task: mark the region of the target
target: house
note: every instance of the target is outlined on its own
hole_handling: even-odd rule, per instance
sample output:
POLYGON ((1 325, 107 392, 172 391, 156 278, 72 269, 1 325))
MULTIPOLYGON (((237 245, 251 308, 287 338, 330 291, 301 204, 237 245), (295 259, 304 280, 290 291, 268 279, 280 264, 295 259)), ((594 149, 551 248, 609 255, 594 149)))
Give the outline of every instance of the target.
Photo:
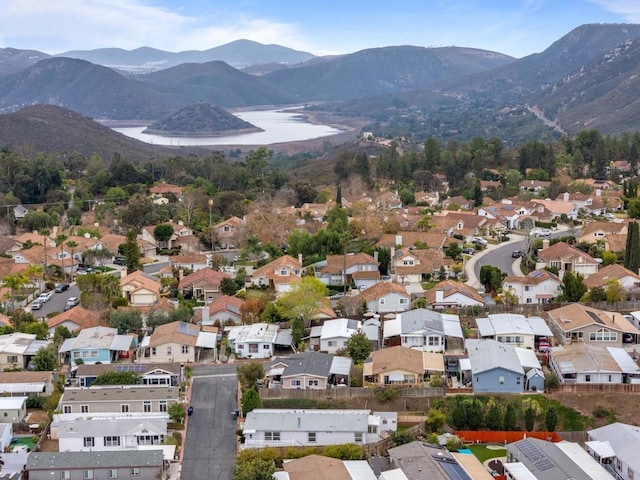
POLYGON ((13 209, 14 218, 17 220, 24 218, 29 212, 29 210, 22 205, 16 205, 13 209))
POLYGON ((618 222, 600 221, 594 221, 586 224, 581 230, 580 236, 577 240, 581 242, 593 243, 599 240, 605 240, 609 237, 619 235, 626 235, 628 232, 628 221, 617 223, 618 222))
POLYGON ((600 264, 598 261, 586 253, 576 248, 569 245, 565 242, 559 242, 549 247, 549 242, 546 238, 543 242, 543 248, 538 251, 538 261, 536 265, 536 269, 541 269, 547 267, 552 267, 557 269, 559 278, 562 279, 565 272, 572 272, 575 274, 580 274, 585 278, 598 271, 600 264))
POLYGON ((138 270, 137 270, 120 279, 120 283, 122 294, 127 300, 129 305, 134 306, 148 306, 160 301, 160 291, 161 287, 160 283, 157 279, 138 270))
POLYGON ((561 217, 565 217, 571 220, 577 220, 578 216, 579 210, 573 203, 567 201, 544 199, 536 199, 535 203, 544 207, 545 210, 549 212, 551 220, 556 219, 561 217))
POLYGON ((391 259, 391 270, 394 274, 393 281, 402 285, 419 284, 424 281, 433 277, 445 265, 443 252, 440 248, 423 250, 410 248, 401 248, 395 251, 391 259))
POLYGON ((529 191, 538 194, 545 190, 549 188, 551 182, 547 181, 535 180, 523 180, 519 185, 519 189, 522 191, 529 191))
POLYGON ((251 276, 251 284, 254 286, 265 287, 275 291, 275 293, 284 293, 290 291, 292 284, 299 281, 302 275, 302 264, 301 259, 295 259, 288 255, 284 255, 255 270, 251 276))
POLYGON ((600 345, 616 347, 622 347, 624 334, 637 335, 638 331, 622 314, 600 310, 577 303, 573 303, 548 312, 549 320, 549 326, 560 344, 565 345, 576 342, 593 343, 600 345))
POLYGON ((182 197, 183 191, 182 187, 171 184, 161 182, 156 184, 148 190, 154 197, 161 196, 167 197, 170 194, 178 198, 178 199, 182 197))
POLYGON ((10 423, 14 424, 21 423, 25 418, 27 414, 27 409, 26 404, 27 400, 27 396, 17 396, 13 397, 0 397, 0 423, 10 423))
MULTIPOLYGON (((328 320, 324 322, 321 328, 320 337, 319 349, 330 354, 334 354, 339 350, 346 348, 347 343, 350 337, 362 329, 362 324, 360 321, 346 318, 340 318, 338 319, 328 320)), ((310 347, 313 346, 311 340, 310 347)))
POLYGON ((119 335, 116 328, 99 326, 81 330, 77 336, 66 339, 60 347, 58 351, 60 357, 61 363, 76 365, 79 358, 86 364, 99 363, 110 363, 115 362, 122 358, 129 358, 130 354, 137 346, 137 336, 133 335, 119 335))
POLYGON ((154 480, 160 477, 164 467, 163 450, 133 450, 114 452, 110 451, 90 452, 32 452, 29 456, 26 466, 30 480, 42 480, 63 479, 74 480, 99 479, 120 479, 135 478, 141 480, 154 480))
POLYGON ((534 350, 527 348, 514 347, 525 374, 525 390, 532 391, 544 391, 545 377, 542 365, 534 350))
POLYGON ((390 282, 380 282, 373 286, 366 289, 355 297, 356 301, 361 304, 366 303, 367 311, 371 312, 384 313, 404 311, 410 308, 411 297, 404 286, 390 282))
POLYGON ((220 245, 221 248, 234 248, 239 245, 243 244, 246 236, 246 223, 243 219, 233 216, 223 221, 218 223, 213 226, 213 231, 216 242, 220 245))
POLYGON ((168 240, 164 241, 159 241, 155 239, 154 232, 156 225, 142 227, 140 239, 145 242, 153 246, 157 249, 174 249, 181 248, 185 250, 194 251, 193 247, 199 243, 193 234, 193 230, 180 221, 176 223, 171 222, 167 223, 172 227, 174 232, 168 240), (194 238, 197 241, 194 243, 194 238))
POLYGON ((277 359, 271 363, 267 371, 266 376, 270 387, 280 387, 284 389, 324 389, 339 385, 349 385, 352 360, 348 357, 339 357, 320 352, 308 351, 277 359))
POLYGON ((485 302, 476 289, 466 284, 449 280, 445 280, 437 284, 432 288, 424 292, 424 297, 431 308, 437 308, 441 309, 453 307, 480 306, 484 306, 485 302))
POLYGON ((635 361, 623 348, 600 345, 593 343, 573 343, 551 349, 549 355, 549 367, 555 372, 562 383, 569 384, 577 383, 582 384, 596 383, 597 384, 640 383, 640 368, 635 361))
POLYGON ((373 257, 365 253, 351 254, 343 255, 328 255, 325 261, 320 263, 316 272, 316 277, 326 285, 333 286, 338 286, 355 284, 356 288, 366 288, 371 286, 378 282, 380 278, 380 274, 378 269, 379 263, 377 259, 377 254, 373 257))
POLYGON ((277 472, 275 478, 281 480, 377 480, 376 476, 366 460, 342 460, 313 454, 304 457, 283 462, 284 472, 277 472))
POLYGON ((527 276, 506 276, 503 282, 503 291, 508 292, 516 298, 519 304, 536 304, 549 303, 556 297, 561 294, 561 282, 557 275, 543 269, 531 271, 527 276))
POLYGON ((90 388, 78 387, 66 387, 59 404, 59 409, 66 414, 119 412, 124 413, 138 413, 143 412, 166 413, 169 405, 179 401, 179 387, 126 385, 127 386, 94 386, 90 388))
POLYGON ((32 343, 36 341, 36 335, 32 334, 18 333, 12 333, 10 334, 0 335, 0 370, 10 369, 23 369, 27 368, 29 357, 29 348, 32 343))
POLYGON ((467 340, 466 345, 471 367, 471 382, 475 393, 523 393, 525 384, 525 373, 516 351, 513 346, 492 340, 467 340))
POLYGON ((638 455, 638 448, 640 444, 640 427, 619 422, 615 422, 605 426, 588 430, 585 445, 587 450, 598 463, 603 464, 616 474, 616 478, 622 478, 626 479, 637 478, 640 473, 640 459, 638 455))
POLYGON ((506 314, 491 314, 484 318, 476 318, 476 324, 478 331, 478 338, 485 339, 492 339, 501 343, 505 343, 534 350, 540 337, 545 337, 549 338, 553 336, 552 332, 544 320, 539 317, 525 317, 524 315, 508 313, 506 314))
MULTIPOLYGON (((278 325, 262 323, 257 324, 234 326, 225 328, 228 333, 228 344, 233 350, 237 357, 256 358, 270 358, 273 354, 278 343, 279 329, 278 325)), ((289 338, 286 346, 291 347, 291 339, 289 338)))
MULTIPOLYGON (((417 245, 426 245, 428 249, 440 250, 451 242, 461 243, 461 241, 451 238, 449 234, 442 232, 437 232, 401 231, 396 234, 383 234, 376 246, 392 249, 406 247, 414 247, 417 245)), ((391 253, 393 258, 394 251, 391 253)))
POLYGON ((167 413, 110 413, 68 414, 54 414, 51 426, 51 439, 58 440, 60 452, 77 452, 84 451, 88 452, 134 450, 143 445, 163 445, 167 432, 167 425, 169 418, 167 413))
POLYGON ((46 320, 50 335, 54 335, 56 327, 61 326, 65 327, 71 332, 77 332, 80 330, 99 326, 101 323, 100 312, 93 310, 88 310, 79 305, 78 306, 54 316, 46 320))
POLYGON ((445 314, 423 308, 419 308, 397 314, 395 319, 389 319, 384 322, 383 331, 383 337, 385 344, 398 344, 408 348, 415 348, 430 352, 444 352, 446 348, 446 337, 453 337, 462 339, 463 335, 458 315, 445 314))
POLYGON ((79 386, 84 387, 90 387, 97 377, 105 373, 114 372, 134 372, 141 375, 141 385, 160 386, 178 386, 183 379, 183 366, 176 363, 156 363, 142 364, 119 363, 117 364, 79 364, 74 376, 79 386))
POLYGON ((0 396, 47 396, 54 392, 54 372, 44 371, 26 371, 0 372, 0 396))
POLYGON ((380 386, 389 385, 415 385, 422 386, 425 379, 432 375, 444 376, 445 371, 443 355, 400 346, 386 348, 373 352, 371 358, 364 364, 363 375, 366 381, 380 386))
POLYGON ((450 452, 440 445, 435 445, 421 441, 414 441, 388 449, 392 469, 384 472, 380 476, 380 480, 422 480, 426 479, 437 480, 489 480, 493 478, 490 473, 474 455, 463 455, 450 452))
POLYGON ((503 462, 506 478, 513 479, 529 479, 548 480, 561 479, 592 480, 597 479, 602 480, 612 478, 610 474, 589 455, 578 443, 563 441, 556 443, 535 438, 528 437, 506 445, 507 453, 506 462, 503 462))
POLYGON ((187 269, 194 272, 207 268, 211 265, 211 255, 198 253, 186 253, 188 254, 175 255, 170 257, 171 267, 163 276, 169 278, 173 278, 173 268, 178 270, 183 269, 187 269))
POLYGON ((385 412, 381 414, 372 413, 368 410, 338 410, 324 409, 320 410, 298 409, 293 410, 283 409, 254 409, 246 415, 243 431, 245 448, 256 448, 290 446, 315 446, 338 445, 353 443, 360 445, 377 442, 386 436, 388 432, 396 431, 397 425, 397 414, 390 412, 385 412), (382 423, 386 417, 387 424, 382 423))
POLYGON ((144 337, 139 347, 138 363, 191 363, 198 362, 204 349, 212 350, 215 357, 217 338, 215 333, 199 331, 198 327, 188 323, 178 321, 169 323, 156 327, 152 334, 144 337))
MULTIPOLYGON (((242 309, 245 301, 237 297, 222 295, 214 300, 212 303, 205 307, 200 307, 200 321, 202 325, 213 325, 218 321, 220 325, 235 324, 240 324, 243 320, 243 314, 242 309)), ((196 309, 194 309, 194 315, 197 319, 198 314, 196 309)))
POLYGON ((200 301, 205 301, 210 304, 217 298, 221 296, 221 283, 224 278, 232 278, 229 274, 208 268, 203 268, 179 280, 178 288, 185 297, 194 299, 200 301))
POLYGON ((628 293, 640 290, 640 275, 618 264, 611 264, 602 268, 596 273, 591 275, 585 280, 585 284, 589 289, 597 287, 606 287, 607 283, 612 280, 618 281, 624 290, 628 293))

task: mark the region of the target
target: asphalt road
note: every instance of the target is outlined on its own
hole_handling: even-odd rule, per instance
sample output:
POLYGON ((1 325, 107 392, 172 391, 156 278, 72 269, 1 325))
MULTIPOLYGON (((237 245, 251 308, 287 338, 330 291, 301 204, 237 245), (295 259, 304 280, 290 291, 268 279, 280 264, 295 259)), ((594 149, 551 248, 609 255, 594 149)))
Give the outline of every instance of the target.
POLYGON ((52 296, 50 300, 43 305, 41 309, 32 311, 33 315, 37 318, 44 317, 45 319, 50 312, 63 312, 68 298, 73 297, 71 296, 79 297, 80 293, 78 287, 73 283, 66 291, 59 293, 51 292, 52 296))
POLYGON ((212 367, 195 367, 190 405, 195 409, 193 415, 189 418, 185 443, 181 478, 186 479, 203 479, 232 480, 236 459, 236 434, 237 424, 230 414, 236 409, 237 378, 235 374, 236 366, 232 364, 212 367))

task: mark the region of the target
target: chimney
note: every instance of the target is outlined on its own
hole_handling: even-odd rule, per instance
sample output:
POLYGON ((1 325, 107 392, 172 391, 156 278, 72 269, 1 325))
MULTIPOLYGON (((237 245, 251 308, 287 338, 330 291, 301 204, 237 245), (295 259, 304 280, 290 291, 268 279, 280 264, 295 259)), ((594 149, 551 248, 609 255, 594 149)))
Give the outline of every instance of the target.
POLYGON ((395 244, 398 245, 403 246, 403 236, 401 235, 396 235, 395 238, 395 244))
POLYGON ((443 289, 439 288, 435 290, 435 299, 436 303, 440 303, 444 301, 443 289))
POLYGON ((542 248, 543 250, 549 248, 550 244, 550 240, 545 238, 542 242, 542 248))
POLYGON ((390 258, 391 256, 392 260, 395 255, 395 246, 392 246, 390 249, 390 258))
POLYGON ((380 261, 378 259, 378 251, 376 251, 378 250, 374 251, 374 258, 376 262, 380 261))
POLYGON ((182 281, 184 277, 184 271, 182 268, 178 270, 179 280, 180 281, 182 281))
POLYGON ((58 232, 58 226, 53 226, 51 232, 51 237, 54 238, 57 236, 58 232))
POLYGON ((205 322, 209 322, 210 318, 210 314, 209 307, 207 306, 203 306, 202 309, 202 319, 201 321, 203 325, 205 322))
POLYGON ((565 192, 563 195, 563 201, 565 202, 569 202, 570 196, 569 192, 565 192))
POLYGON ((302 265, 303 261, 303 258, 302 253, 299 253, 298 256, 298 260, 301 265, 302 265))
POLYGON ((595 193, 596 197, 601 197, 602 195, 602 190, 598 188, 598 189, 595 190, 595 193))

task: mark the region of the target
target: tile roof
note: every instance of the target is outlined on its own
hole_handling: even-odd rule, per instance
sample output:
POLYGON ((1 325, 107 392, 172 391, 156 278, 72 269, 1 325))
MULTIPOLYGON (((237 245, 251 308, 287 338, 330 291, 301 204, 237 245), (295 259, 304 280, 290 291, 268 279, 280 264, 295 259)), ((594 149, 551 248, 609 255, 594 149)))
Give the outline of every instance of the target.
POLYGON ((169 343, 173 343, 192 346, 195 346, 198 340, 199 330, 197 326, 183 322, 178 321, 157 326, 150 337, 149 347, 155 347, 169 343))
POLYGON ((504 283, 511 284, 518 283, 530 285, 536 285, 548 280, 552 280, 560 283, 558 276, 544 269, 539 269, 531 272, 526 276, 509 276, 504 278, 504 283))
POLYGON ((141 270, 136 270, 130 274, 120 279, 120 283, 121 287, 128 285, 134 286, 132 292, 135 292, 141 289, 146 289, 159 295, 161 286, 158 280, 145 274, 141 270))
POLYGON ((188 287, 201 282, 208 285, 219 286, 224 278, 233 278, 229 274, 218 271, 207 267, 192 273, 183 278, 179 283, 178 288, 182 289, 183 288, 188 287))
POLYGON ((283 466, 284 470, 289 473, 289 480, 353 480, 343 461, 339 459, 326 457, 314 454, 308 456, 285 462, 283 466))
POLYGON ((425 369, 424 366, 423 353, 421 350, 413 349, 402 346, 395 346, 375 351, 372 354, 372 374, 376 375, 394 371, 401 370, 421 375, 424 374, 425 369))
POLYGON ((630 323, 619 313, 600 310, 577 303, 574 303, 552 310, 548 312, 549 318, 554 321, 559 328, 566 332, 581 328, 590 325, 597 324, 610 329, 624 332, 637 333, 637 329, 630 323))
POLYGON ((99 312, 85 309, 80 305, 77 306, 48 319, 46 322, 49 329, 53 328, 66 322, 71 322, 77 325, 79 330, 87 328, 94 327, 104 324, 101 319, 99 312))
POLYGON ((321 271, 323 274, 328 273, 342 273, 346 263, 346 270, 357 265, 371 265, 377 267, 379 263, 374 257, 365 253, 356 253, 358 254, 338 255, 326 255, 327 264, 321 271))
POLYGON ((604 267, 594 274, 591 275, 585 279, 585 285, 589 288, 593 288, 599 286, 605 286, 607 282, 612 279, 622 280, 622 278, 629 277, 633 278, 636 282, 640 282, 640 276, 636 273, 618 264, 611 264, 605 267, 604 267))
POLYGON ((445 280, 437 284, 431 289, 425 291, 424 296, 429 304, 436 304, 436 292, 442 290, 444 299, 456 294, 460 294, 482 303, 484 304, 484 300, 480 295, 476 289, 466 284, 460 282, 456 282, 452 280, 445 280))
POLYGON ((564 242, 558 242, 546 248, 538 251, 538 257, 544 261, 548 262, 559 259, 568 260, 576 258, 583 258, 587 263, 598 264, 598 262, 592 257, 586 253, 564 242))
POLYGON ((380 282, 366 289, 356 297, 368 302, 377 299, 389 294, 394 293, 410 298, 410 294, 408 294, 405 287, 396 283, 388 282, 380 282))

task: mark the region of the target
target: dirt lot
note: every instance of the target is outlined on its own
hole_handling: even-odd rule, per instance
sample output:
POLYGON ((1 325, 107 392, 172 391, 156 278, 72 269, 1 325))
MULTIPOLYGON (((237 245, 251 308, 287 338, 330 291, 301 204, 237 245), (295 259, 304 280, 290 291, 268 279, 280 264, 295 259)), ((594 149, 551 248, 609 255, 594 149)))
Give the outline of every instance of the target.
POLYGON ((620 393, 561 393, 555 392, 548 394, 549 397, 557 400, 564 405, 572 408, 586 416, 592 417, 594 421, 594 427, 599 427, 610 423, 610 419, 606 417, 600 418, 594 418, 594 410, 599 407, 615 412, 615 420, 621 422, 636 425, 640 425, 640 408, 638 408, 638 402, 640 402, 640 394, 620 393))

